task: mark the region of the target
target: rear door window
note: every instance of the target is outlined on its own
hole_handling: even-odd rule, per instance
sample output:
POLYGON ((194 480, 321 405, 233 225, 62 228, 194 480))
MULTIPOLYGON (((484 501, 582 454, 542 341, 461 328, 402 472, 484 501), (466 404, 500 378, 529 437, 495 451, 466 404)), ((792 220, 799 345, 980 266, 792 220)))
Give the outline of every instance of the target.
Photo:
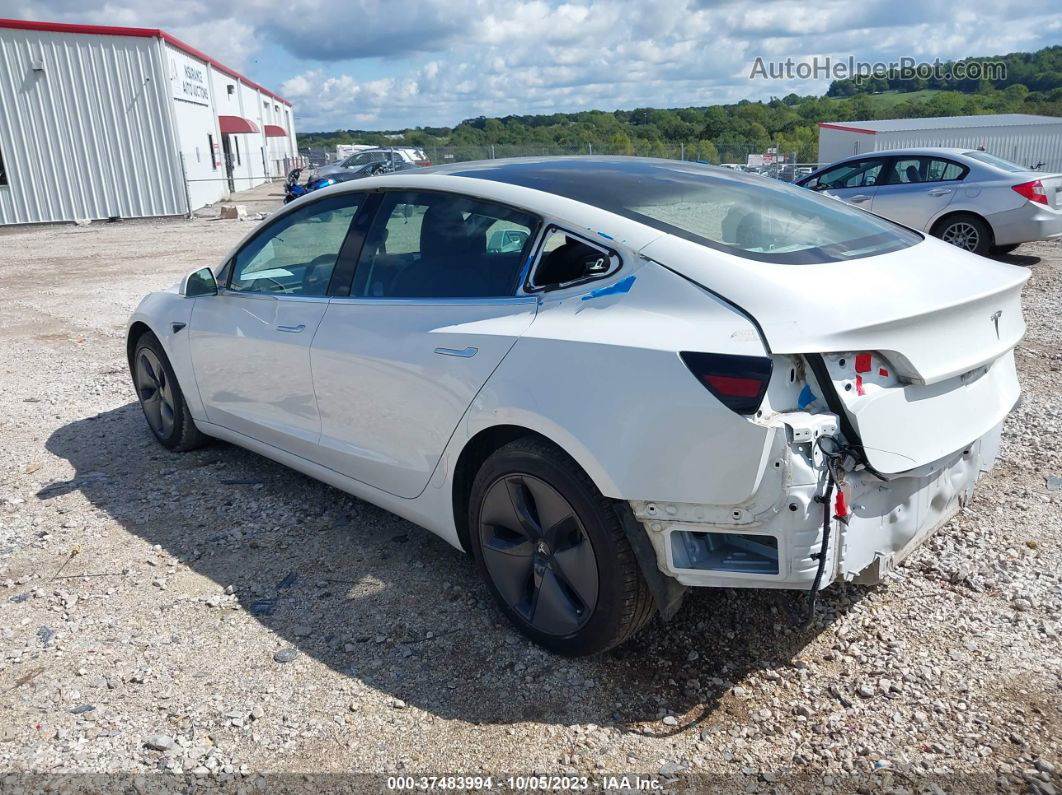
POLYGON ((886 184, 892 185, 961 180, 968 171, 966 167, 952 161, 942 158, 924 156, 896 157, 889 172, 886 184))
POLYGON ((480 298, 513 296, 523 273, 539 221, 535 216, 519 210, 457 194, 393 191, 385 194, 368 233, 355 273, 351 296, 374 298, 480 298))

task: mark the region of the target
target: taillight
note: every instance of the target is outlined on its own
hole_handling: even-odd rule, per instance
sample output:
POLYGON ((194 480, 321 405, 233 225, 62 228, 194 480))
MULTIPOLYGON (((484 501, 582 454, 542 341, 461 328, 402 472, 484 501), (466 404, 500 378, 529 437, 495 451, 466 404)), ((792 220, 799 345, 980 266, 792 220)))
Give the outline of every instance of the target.
POLYGON ((1019 184, 1012 186, 1013 190, 1030 201, 1048 205, 1046 192, 1041 181, 1037 179, 1032 181, 1019 184))
POLYGON ((428 167, 432 166, 432 162, 429 160, 418 160, 414 162, 421 167, 428 167))
POLYGON ((723 404, 739 414, 752 414, 759 408, 766 393, 774 362, 768 357, 747 356, 690 352, 683 352, 679 355, 695 377, 723 404))

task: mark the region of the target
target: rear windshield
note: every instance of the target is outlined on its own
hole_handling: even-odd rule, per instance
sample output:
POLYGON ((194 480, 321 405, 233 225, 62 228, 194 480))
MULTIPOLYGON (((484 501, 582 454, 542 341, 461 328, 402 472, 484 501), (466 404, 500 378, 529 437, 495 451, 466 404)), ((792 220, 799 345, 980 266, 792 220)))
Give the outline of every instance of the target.
POLYGON ((561 159, 537 163, 527 162, 478 167, 463 174, 528 186, 587 203, 709 247, 749 259, 771 263, 802 264, 842 261, 892 252, 915 244, 923 238, 918 234, 841 202, 770 178, 672 161, 654 161, 629 158, 593 160, 573 159, 569 163, 561 159))
POLYGON ((962 153, 967 157, 1009 172, 1023 172, 1029 170, 1025 167, 984 152, 975 150, 962 153))

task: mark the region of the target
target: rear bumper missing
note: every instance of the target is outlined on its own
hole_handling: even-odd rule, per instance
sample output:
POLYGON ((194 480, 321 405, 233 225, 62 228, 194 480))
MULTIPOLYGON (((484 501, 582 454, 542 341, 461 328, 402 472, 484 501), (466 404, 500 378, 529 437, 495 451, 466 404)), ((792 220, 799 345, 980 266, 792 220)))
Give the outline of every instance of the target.
MULTIPOLYGON (((714 506, 636 501, 630 505, 651 541, 660 571, 687 586, 810 589, 814 580, 822 538, 823 505, 814 499, 823 492, 821 453, 814 444, 794 441, 792 428, 779 434, 756 497, 741 506, 714 506)), ((1002 422, 974 443, 934 463, 882 480, 864 471, 848 475, 850 516, 847 524, 834 521, 822 587, 837 581, 877 583, 971 498, 977 478, 995 464, 1002 422)))

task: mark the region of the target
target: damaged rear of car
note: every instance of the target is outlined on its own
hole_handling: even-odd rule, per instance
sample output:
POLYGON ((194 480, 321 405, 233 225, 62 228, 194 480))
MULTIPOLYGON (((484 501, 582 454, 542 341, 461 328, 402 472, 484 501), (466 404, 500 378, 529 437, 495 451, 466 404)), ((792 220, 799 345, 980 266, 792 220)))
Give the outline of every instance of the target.
MULTIPOLYGON (((718 226, 688 223, 698 193, 688 190, 679 202, 637 208, 640 213, 673 222, 675 233, 654 241, 640 253, 725 298, 756 323, 764 347, 762 399, 738 409, 751 422, 780 429, 758 498, 733 509, 723 531, 661 516, 661 505, 637 502, 637 517, 648 522, 670 572, 686 584, 773 587, 818 587, 840 579, 875 583, 970 498, 977 477, 995 463, 1003 421, 1020 396, 1012 351, 1024 333, 1020 296, 1028 271, 978 259, 866 214, 834 213, 835 207, 792 204, 789 196, 762 197, 738 187, 718 226), (717 248, 712 256, 704 256, 704 246, 717 248), (827 544, 832 519, 836 536, 827 544)), ((724 381, 714 389, 753 393, 752 381, 724 381)), ((725 191, 702 191, 705 205, 717 205, 725 191)))
MULTIPOLYGON (((616 278, 630 274, 620 297, 606 287, 574 301, 563 291, 543 295, 539 313, 485 389, 487 403, 507 406, 514 422, 533 413, 567 416, 563 427, 549 427, 548 435, 570 451, 606 495, 629 503, 637 527, 651 542, 653 566, 670 581, 692 586, 798 589, 812 594, 836 581, 877 582, 970 499, 977 480, 996 460, 1003 421, 1020 396, 1012 351, 1024 333, 1020 299, 1027 271, 975 256, 842 203, 763 180, 695 166, 630 161, 599 168, 590 180, 576 165, 553 164, 548 174, 509 175, 509 180, 606 210, 631 222, 626 243, 634 243, 647 227, 659 233, 636 249, 616 278), (520 411, 521 396, 501 387, 512 374, 534 377, 544 364, 565 386, 556 406, 540 392, 520 411)), ((675 609, 674 591, 655 587, 661 613, 675 609)))

